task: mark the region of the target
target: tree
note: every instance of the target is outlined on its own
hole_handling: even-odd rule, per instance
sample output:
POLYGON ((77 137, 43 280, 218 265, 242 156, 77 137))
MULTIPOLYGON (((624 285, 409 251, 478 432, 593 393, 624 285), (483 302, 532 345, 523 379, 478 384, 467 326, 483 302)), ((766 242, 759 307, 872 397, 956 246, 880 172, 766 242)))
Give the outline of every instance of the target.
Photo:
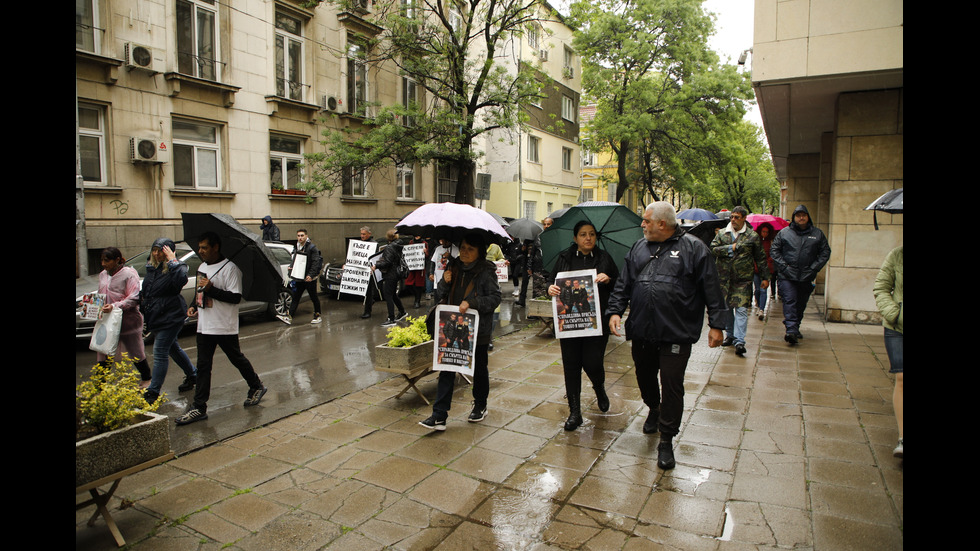
POLYGON ((719 66, 717 55, 707 47, 707 39, 713 29, 712 17, 702 10, 700 0, 601 0, 576 2, 572 6, 572 20, 577 29, 574 46, 583 57, 583 86, 590 97, 597 98, 597 111, 590 130, 588 147, 613 150, 618 162, 617 200, 632 186, 659 199, 658 187, 673 187, 678 192, 691 193, 707 172, 703 164, 706 151, 715 139, 745 115, 744 102, 751 98, 751 83, 732 66, 719 66))
POLYGON ((762 130, 750 122, 742 120, 736 125, 728 139, 716 142, 711 155, 715 160, 713 182, 715 182, 726 208, 738 205, 744 206, 752 212, 762 212, 764 204, 774 209, 779 207, 779 185, 768 150, 762 139, 762 130))
MULTIPOLYGON (((363 62, 387 65, 414 80, 421 92, 417 101, 377 107, 365 115, 362 127, 351 130, 325 129, 323 142, 327 152, 307 155, 311 178, 306 188, 314 193, 330 192, 350 174, 400 164, 417 163, 425 165, 435 161, 448 164, 458 175, 455 202, 470 204, 474 202, 475 153, 472 146, 477 137, 498 128, 514 128, 524 121, 523 105, 539 96, 542 84, 534 71, 505 60, 515 53, 510 46, 535 22, 551 13, 540 0, 376 0, 372 9, 375 22, 383 27, 380 33, 369 41, 363 62)), ((327 0, 342 6, 350 0, 327 0)))

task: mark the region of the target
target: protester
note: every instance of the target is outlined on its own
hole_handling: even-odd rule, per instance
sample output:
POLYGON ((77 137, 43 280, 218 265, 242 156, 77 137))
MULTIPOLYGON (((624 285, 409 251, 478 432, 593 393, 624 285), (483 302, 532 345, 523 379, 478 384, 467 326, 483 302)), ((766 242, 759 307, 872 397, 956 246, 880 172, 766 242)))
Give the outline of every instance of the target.
MULTIPOLYGON (((141 388, 147 388, 151 383, 151 372, 146 359, 142 332, 143 328, 143 317, 139 307, 140 279, 138 272, 134 268, 125 266, 125 259, 117 247, 106 247, 101 254, 101 263, 104 269, 99 275, 98 293, 106 295, 106 303, 102 309, 102 314, 107 314, 115 308, 119 308, 123 311, 116 359, 124 352, 134 361, 134 366, 141 375, 141 388)), ((97 361, 103 365, 110 360, 105 354, 97 352, 97 361)))
POLYGON ((382 326, 390 326, 405 318, 407 314, 398 294, 398 283, 407 275, 407 271, 401 271, 405 264, 402 255, 402 247, 396 230, 392 228, 387 231, 386 236, 388 243, 376 265, 371 267, 372 272, 376 269, 381 270, 383 283, 382 295, 387 304, 388 317, 382 326), (398 312, 397 317, 395 313, 396 307, 398 312))
MULTIPOLYGON (((373 305, 376 299, 375 294, 376 292, 380 292, 375 281, 372 273, 369 279, 368 289, 365 294, 364 305, 364 310, 361 316, 362 319, 367 319, 371 317, 372 313, 373 305)), ((373 234, 369 226, 360 227, 359 233, 361 241, 373 241, 373 234)))
MULTIPOLYGON (((581 384, 581 374, 584 370, 592 384, 600 412, 609 411, 610 403, 604 388, 604 354, 610 334, 608 324, 602 321, 602 335, 560 339, 566 394, 570 413, 564 425, 565 431, 573 431, 583 423, 580 404, 581 384)), ((600 309, 604 319, 608 319, 607 311, 609 295, 619 275, 619 271, 612 257, 605 251, 596 247, 598 236, 594 225, 584 220, 577 223, 573 229, 573 244, 558 256, 553 270, 554 274, 570 271, 595 269, 597 274, 595 281, 600 309)), ((560 285, 552 284, 548 290, 550 296, 564 295, 568 301, 581 302, 575 299, 573 290, 565 291, 560 285)))
POLYGON ((210 396, 213 356, 219 346, 248 384, 249 390, 244 403, 246 407, 257 405, 267 391, 250 362, 241 351, 239 340, 239 305, 243 293, 241 269, 222 255, 220 236, 208 231, 198 239, 198 255, 204 263, 199 266, 195 300, 186 313, 190 317, 198 316, 197 333, 198 360, 195 393, 192 406, 176 420, 177 425, 184 425, 207 419, 207 404, 210 396))
MULTIPOLYGON (((465 235, 459 247, 459 256, 451 261, 438 285, 438 293, 443 299, 443 303, 458 306, 461 313, 465 313, 471 308, 476 310, 480 317, 475 350, 475 369, 473 379, 473 390, 474 406, 468 418, 470 422, 481 422, 487 414, 487 400, 489 393, 488 349, 492 328, 490 323, 485 323, 502 300, 494 265, 486 259, 487 239, 477 232, 465 235)), ((455 371, 441 371, 438 378, 437 396, 431 416, 420 422, 423 427, 444 432, 450 408, 456 375, 455 371)))
POLYGON ((630 314, 625 322, 626 340, 632 340, 632 355, 642 400, 650 409, 642 431, 648 434, 660 431, 661 439, 658 445, 658 467, 671 470, 675 465, 671 439, 678 434, 683 413, 684 377, 691 350, 691 345, 699 340, 707 308, 709 329, 708 344, 713 348, 720 345, 728 313, 714 261, 706 244, 678 228, 674 207, 668 202, 654 202, 647 206, 641 225, 645 236, 633 245, 626 258, 624 267, 609 299, 609 329, 619 337, 621 317, 629 306, 630 314))
POLYGON ((277 225, 273 223, 273 220, 270 215, 266 215, 261 221, 262 237, 262 241, 280 241, 280 231, 277 225))
POLYGON ((438 284, 442 279, 444 273, 451 260, 459 255, 459 248, 446 239, 439 239, 439 245, 435 249, 431 259, 434 264, 432 274, 430 277, 436 287, 434 293, 434 298, 437 303, 441 302, 441 297, 439 295, 438 284))
MULTIPOLYGON (((499 245, 495 243, 491 243, 487 249, 486 258, 488 261, 495 262, 504 261, 505 265, 509 266, 510 262, 504 254, 503 251, 499 245)), ((500 306, 498 305, 494 312, 492 320, 493 325, 495 325, 500 313, 500 306)), ((492 340, 489 344, 489 351, 493 351, 494 346, 492 340)))
POLYGON ((299 229, 297 233, 297 242, 293 249, 291 262, 287 272, 290 278, 289 286, 291 297, 291 301, 288 314, 280 314, 276 316, 286 324, 291 324, 304 291, 308 293, 313 304, 314 312, 311 324, 318 324, 322 322, 321 311, 321 305, 317 291, 317 281, 323 263, 321 253, 309 238, 308 233, 305 229, 299 229), (305 268, 298 274, 294 273, 298 258, 305 268))
MULTIPOLYGON (((411 288, 414 298, 413 308, 421 308, 421 300, 426 288, 427 279, 425 276, 425 268, 418 270, 411 270, 405 280, 405 286, 411 288)), ((415 236, 409 244, 420 244, 424 245, 423 254, 423 258, 428 258, 428 246, 423 238, 419 236, 415 236)))
POLYGON ((140 297, 146 328, 154 334, 152 379, 144 397, 150 405, 158 399, 169 368, 170 357, 184 373, 184 379, 177 389, 182 392, 194 389, 197 379, 197 371, 187 354, 178 344, 178 337, 185 324, 187 305, 181 293, 188 280, 188 267, 182 260, 176 259, 175 244, 170 238, 162 237, 153 242, 147 264, 140 297))
POLYGON ((764 251, 759 237, 746 222, 747 210, 741 206, 736 206, 731 211, 728 225, 714 237, 710 245, 711 251, 714 256, 722 288, 725 293, 727 304, 733 311, 729 319, 723 346, 735 345, 735 355, 742 357, 746 354, 745 339, 748 321, 749 308, 752 303, 752 287, 757 268, 761 271, 762 287, 764 291, 768 286, 769 274, 764 251))
POLYGON ((773 241, 770 252, 778 273, 780 294, 783 301, 784 324, 786 332, 784 339, 793 346, 803 337, 800 331, 801 322, 818 273, 829 260, 831 252, 828 242, 822 231, 812 225, 807 207, 801 204, 794 210, 792 223, 777 233, 773 241))
POLYGON ((878 309, 882 317, 885 346, 890 365, 890 372, 895 374, 896 380, 893 396, 893 406, 898 426, 899 437, 897 446, 893 451, 893 455, 898 458, 903 458, 903 441, 904 391, 903 376, 904 338, 903 323, 904 275, 903 265, 904 261, 904 250, 902 245, 889 252, 881 267, 874 284, 873 290, 878 309))
POLYGON ((754 270, 753 283, 755 291, 756 312, 760 321, 765 319, 765 311, 769 296, 775 296, 776 275, 775 268, 770 253, 772 241, 775 233, 772 225, 768 222, 762 222, 755 231, 759 235, 766 258, 765 265, 770 277, 769 278, 768 289, 762 287, 762 279, 760 276, 760 264, 757 263, 754 270))

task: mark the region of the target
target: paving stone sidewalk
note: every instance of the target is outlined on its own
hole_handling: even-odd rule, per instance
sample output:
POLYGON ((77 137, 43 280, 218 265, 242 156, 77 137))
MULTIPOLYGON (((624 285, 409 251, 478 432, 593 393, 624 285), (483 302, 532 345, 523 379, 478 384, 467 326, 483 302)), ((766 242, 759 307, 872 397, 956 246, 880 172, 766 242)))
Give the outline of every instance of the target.
MULTIPOLYGON (((584 425, 571 433, 561 429, 567 413, 559 348, 556 339, 537 335, 537 327, 500 338, 490 356, 491 390, 487 420, 469 424, 470 387, 458 384, 446 432, 431 432, 418 425, 432 410, 413 392, 394 398, 403 385, 395 378, 178 458, 122 480, 110 509, 131 550, 246 550, 269 551, 413 549, 468 550, 686 549, 695 550, 764 549, 901 549, 903 545, 903 465, 890 455, 898 437, 891 402, 893 377, 888 374, 881 327, 822 322, 822 297, 813 297, 803 325, 804 339, 795 347, 784 342, 778 300, 767 323, 750 317, 746 358, 735 357, 732 347, 708 349, 704 334, 693 352, 687 373, 684 423, 675 443, 677 468, 663 473, 656 465, 658 437, 640 431, 647 412, 638 395, 628 341, 612 337, 606 355, 606 384, 612 406, 606 414, 598 411, 589 381, 583 376, 584 425)), ((76 551, 117 549, 103 520, 85 525, 95 508, 76 511, 76 551)), ((419 386, 431 399, 436 387, 434 375, 419 386)))

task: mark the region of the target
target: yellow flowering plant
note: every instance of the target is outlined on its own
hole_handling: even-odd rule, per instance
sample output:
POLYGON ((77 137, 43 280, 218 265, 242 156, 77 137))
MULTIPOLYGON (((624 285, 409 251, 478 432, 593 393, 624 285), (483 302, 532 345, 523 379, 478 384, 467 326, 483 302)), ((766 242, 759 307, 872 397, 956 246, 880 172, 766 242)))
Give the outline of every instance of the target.
POLYGON ((110 357, 105 365, 99 364, 94 365, 88 378, 76 387, 77 426, 78 432, 93 432, 100 433, 119 429, 130 423, 133 418, 144 413, 157 410, 165 400, 165 394, 161 395, 152 405, 147 403, 140 388, 140 380, 135 369, 133 360, 124 352, 119 358, 110 357))
POLYGON ((387 335, 388 339, 387 346, 392 347, 409 347, 426 342, 432 339, 427 330, 425 316, 405 318, 409 323, 408 327, 397 326, 389 329, 387 335))

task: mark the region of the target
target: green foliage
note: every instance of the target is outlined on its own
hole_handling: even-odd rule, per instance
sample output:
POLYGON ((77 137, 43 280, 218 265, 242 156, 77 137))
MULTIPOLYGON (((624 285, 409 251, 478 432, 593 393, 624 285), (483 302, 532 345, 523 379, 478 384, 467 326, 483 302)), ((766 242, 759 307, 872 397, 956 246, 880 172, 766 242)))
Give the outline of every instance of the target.
POLYGON ((100 433, 115 430, 126 426, 134 417, 147 412, 156 411, 165 400, 164 393, 151 405, 144 400, 140 386, 140 380, 135 369, 133 360, 124 352, 119 359, 110 357, 105 365, 97 364, 93 367, 89 378, 76 387, 77 403, 82 425, 94 428, 100 433))
POLYGON ((405 318, 409 323, 408 327, 396 326, 389 329, 387 335, 388 339, 387 346, 394 347, 409 347, 429 341, 432 337, 427 330, 425 316, 405 318))

